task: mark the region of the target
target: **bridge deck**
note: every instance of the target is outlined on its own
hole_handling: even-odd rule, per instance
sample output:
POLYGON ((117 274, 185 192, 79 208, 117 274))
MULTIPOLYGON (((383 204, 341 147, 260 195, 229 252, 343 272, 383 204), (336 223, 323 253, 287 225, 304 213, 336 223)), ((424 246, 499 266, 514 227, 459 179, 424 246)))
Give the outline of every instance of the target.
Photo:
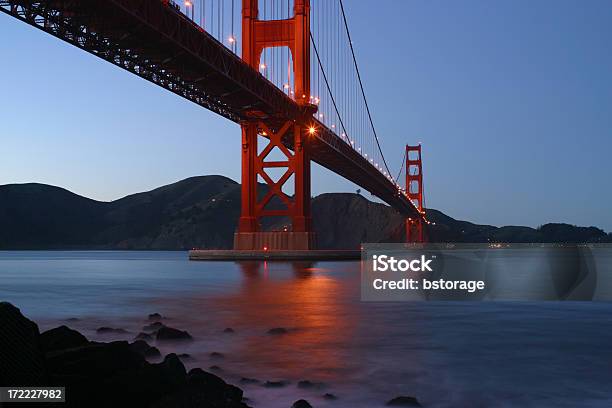
MULTIPOLYGON (((156 84, 237 123, 258 117, 272 123, 298 117, 307 122, 314 121, 289 97, 214 38, 179 12, 157 0, 50 0, 44 1, 0 0, 0 10, 156 84)), ((402 213, 413 216, 418 214, 413 204, 403 195, 398 193, 397 187, 359 153, 321 123, 318 123, 318 131, 309 144, 315 162, 342 176, 374 194, 402 213)), ((291 148, 291 140, 284 140, 287 147, 291 148)))

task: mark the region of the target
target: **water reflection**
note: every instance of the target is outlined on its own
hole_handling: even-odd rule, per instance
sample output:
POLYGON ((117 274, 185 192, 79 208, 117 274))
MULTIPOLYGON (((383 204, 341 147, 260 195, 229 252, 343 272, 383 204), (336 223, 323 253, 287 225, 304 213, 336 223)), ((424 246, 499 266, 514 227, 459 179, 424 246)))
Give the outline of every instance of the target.
MULTIPOLYGON (((380 303, 360 302, 359 263, 250 263, 188 262, 185 254, 165 253, 95 253, 88 255, 53 252, 13 255, 0 260, 0 298, 17 304, 44 329, 67 323, 65 318, 78 317, 78 321, 68 323, 94 340, 115 340, 119 338, 97 337, 96 328, 102 326, 126 328, 125 340, 131 340, 142 328, 149 313, 158 312, 167 317, 165 324, 190 331, 195 340, 188 344, 169 345, 156 343, 162 353, 190 353, 188 368, 219 366, 217 373, 230 382, 241 385, 257 407, 284 408, 303 397, 319 408, 336 407, 368 408, 381 405, 396 395, 414 395, 428 408, 532 406, 544 407, 611 406, 612 394, 609 388, 612 335, 611 304, 602 302, 450 302, 380 303), (270 389, 257 384, 239 384, 242 377, 270 380, 288 380, 292 383, 281 389, 270 389), (325 388, 305 390, 295 384, 304 379, 328 384, 325 388), (266 332, 274 327, 285 327, 289 333, 274 336, 266 332), (320 398, 325 391, 339 395, 339 401, 326 401, 320 398), (209 353, 219 351, 226 357, 214 360, 209 353), (232 327, 235 333, 224 333, 225 327, 232 327)), ((599 269, 611 264, 609 254, 605 260, 597 259, 599 269)))
POLYGON ((330 374, 345 370, 342 356, 337 349, 337 344, 349 343, 355 329, 355 316, 347 309, 348 303, 340 282, 325 275, 323 269, 317 269, 313 263, 297 262, 289 264, 247 262, 239 264, 244 277, 239 291, 214 298, 194 300, 199 308, 205 308, 214 302, 214 307, 228 314, 227 325, 250 332, 232 353, 239 360, 248 361, 249 365, 264 370, 281 379, 297 375, 308 376, 319 381, 329 380, 330 374), (271 328, 284 328, 288 333, 278 335, 268 334, 271 328))

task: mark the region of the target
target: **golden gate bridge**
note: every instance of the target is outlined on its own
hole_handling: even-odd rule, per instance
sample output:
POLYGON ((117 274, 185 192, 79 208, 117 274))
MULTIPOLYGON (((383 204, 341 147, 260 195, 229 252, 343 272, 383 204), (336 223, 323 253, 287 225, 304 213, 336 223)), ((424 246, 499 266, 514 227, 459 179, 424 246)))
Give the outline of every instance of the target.
POLYGON ((169 0, 82 0, 12 1, 0 0, 0 10, 239 124, 242 130, 241 214, 234 240, 234 250, 308 250, 316 248, 316 238, 311 227, 311 192, 310 161, 315 162, 369 191, 406 216, 406 241, 424 242, 427 223, 424 207, 421 146, 407 146, 399 172, 393 176, 383 153, 367 100, 342 0, 189 0, 179 3, 169 0), (281 231, 262 231, 261 220, 265 217, 289 217, 292 228, 281 231))

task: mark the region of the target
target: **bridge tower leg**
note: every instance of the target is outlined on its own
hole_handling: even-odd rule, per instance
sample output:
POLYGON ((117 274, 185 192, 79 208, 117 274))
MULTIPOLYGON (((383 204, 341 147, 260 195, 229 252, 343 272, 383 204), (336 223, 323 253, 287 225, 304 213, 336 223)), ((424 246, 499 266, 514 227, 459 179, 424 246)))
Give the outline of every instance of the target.
MULTIPOLYGON (((255 118, 242 124, 242 196, 241 215, 234 239, 234 248, 240 250, 306 250, 315 248, 315 237, 311 227, 310 159, 308 149, 307 129, 301 123, 303 118, 291 118, 283 123, 266 118, 255 118), (288 217, 291 221, 291 230, 265 232, 261 230, 260 219, 270 216, 288 217), (286 168, 284 175, 275 182, 267 175, 265 168, 286 168), (288 159, 280 161, 267 161, 266 156, 277 147, 288 159), (294 186, 294 194, 291 198, 281 190, 292 175, 294 186), (266 194, 258 194, 258 175, 267 186, 266 194), (266 147, 258 154, 258 143, 259 135, 268 140, 266 147), (281 210, 270 204, 274 197, 287 208, 281 210), (292 137, 293 151, 289 151, 282 141, 292 137)), ((294 17, 283 20, 259 20, 258 0, 242 0, 242 59, 256 70, 260 69, 262 50, 271 47, 289 47, 293 60, 295 102, 303 106, 310 103, 310 0, 294 0, 294 17)))
POLYGON ((422 158, 421 153, 421 144, 414 146, 406 145, 406 188, 409 199, 413 202, 420 214, 419 216, 409 217, 406 221, 406 242, 411 243, 421 243, 426 241, 425 236, 423 214, 424 216, 423 187, 422 158))

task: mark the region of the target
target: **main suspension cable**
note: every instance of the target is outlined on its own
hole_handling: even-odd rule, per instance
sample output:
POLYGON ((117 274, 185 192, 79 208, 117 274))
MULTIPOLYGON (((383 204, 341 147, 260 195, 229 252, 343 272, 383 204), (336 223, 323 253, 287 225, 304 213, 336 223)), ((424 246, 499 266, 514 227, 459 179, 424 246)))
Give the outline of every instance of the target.
POLYGON ((358 80, 365 105, 370 124, 372 128, 377 146, 383 162, 388 173, 390 174, 390 171, 382 151, 379 140, 373 121, 372 117, 366 97, 360 73, 355 54, 350 33, 348 26, 346 15, 344 10, 343 1, 339 0, 340 7, 343 20, 353 60, 357 75, 358 80))

